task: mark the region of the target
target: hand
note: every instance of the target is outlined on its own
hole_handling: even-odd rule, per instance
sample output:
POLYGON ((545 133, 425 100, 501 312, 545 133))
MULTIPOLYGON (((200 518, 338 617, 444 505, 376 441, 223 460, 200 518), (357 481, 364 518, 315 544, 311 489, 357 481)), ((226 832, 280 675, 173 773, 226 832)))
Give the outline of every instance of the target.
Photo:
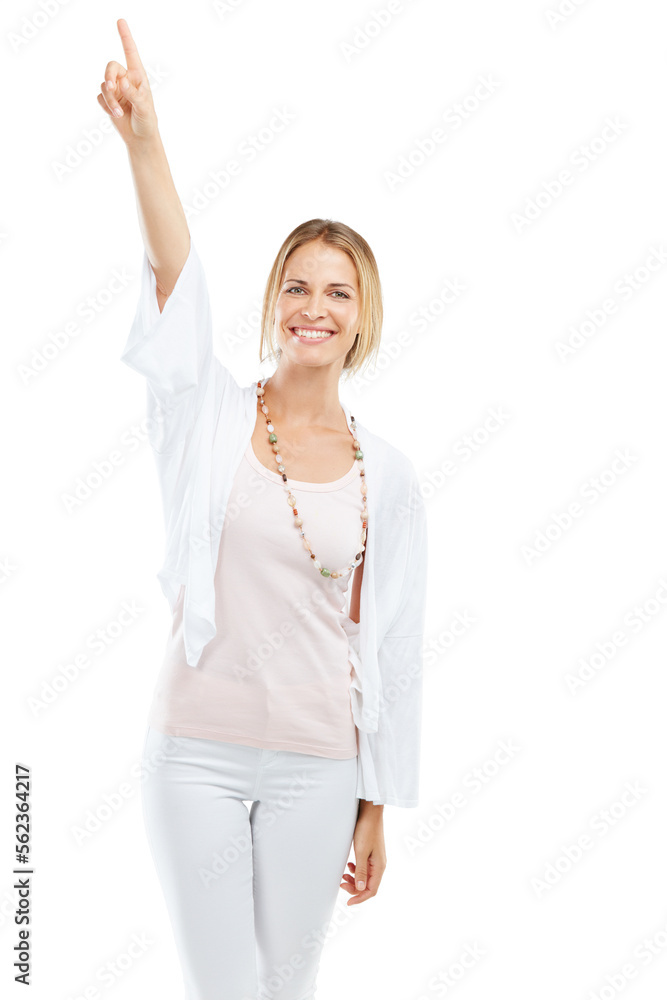
POLYGON ((383 830, 383 807, 362 803, 354 833, 353 845, 356 863, 347 861, 352 874, 344 873, 340 887, 346 890, 353 898, 347 901, 347 905, 353 905, 364 901, 377 893, 387 863, 385 850, 383 830), (363 888, 359 888, 355 883, 360 880, 364 882, 363 888))
POLYGON ((101 93, 97 95, 97 102, 110 117, 114 126, 126 144, 140 140, 150 139, 158 134, 157 118, 147 75, 139 56, 137 49, 125 19, 118 19, 117 24, 127 63, 127 69, 121 64, 115 61, 108 62, 105 72, 105 79, 101 85, 101 93), (114 114, 115 109, 119 109, 122 113, 119 117, 114 114))

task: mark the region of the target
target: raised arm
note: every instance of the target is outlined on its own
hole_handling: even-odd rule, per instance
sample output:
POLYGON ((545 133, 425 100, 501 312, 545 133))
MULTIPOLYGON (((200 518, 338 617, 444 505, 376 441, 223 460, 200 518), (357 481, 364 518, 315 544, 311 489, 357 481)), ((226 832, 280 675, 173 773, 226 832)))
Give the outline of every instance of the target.
POLYGON ((147 75, 126 21, 121 18, 117 22, 127 66, 113 60, 107 64, 98 102, 110 117, 116 130, 126 145, 135 189, 140 228, 147 256, 156 278, 156 296, 160 312, 173 289, 189 254, 191 239, 184 211, 175 187, 159 132, 157 117, 147 75))

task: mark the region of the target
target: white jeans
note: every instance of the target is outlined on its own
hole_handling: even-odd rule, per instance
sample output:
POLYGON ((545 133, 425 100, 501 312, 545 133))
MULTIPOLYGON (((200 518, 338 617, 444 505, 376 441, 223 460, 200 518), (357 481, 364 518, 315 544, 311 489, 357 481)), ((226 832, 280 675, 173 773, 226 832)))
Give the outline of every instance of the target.
POLYGON ((356 796, 357 758, 336 759, 289 751, 270 750, 206 739, 165 735, 148 725, 142 759, 145 777, 141 787, 142 807, 149 845, 164 895, 182 971, 186 1000, 309 1000, 314 996, 321 951, 351 848, 359 802, 356 796))

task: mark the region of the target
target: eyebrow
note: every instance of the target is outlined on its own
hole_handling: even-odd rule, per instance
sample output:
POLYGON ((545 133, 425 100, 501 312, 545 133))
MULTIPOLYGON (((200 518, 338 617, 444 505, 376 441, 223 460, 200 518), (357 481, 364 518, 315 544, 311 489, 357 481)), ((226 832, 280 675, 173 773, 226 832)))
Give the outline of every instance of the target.
MULTIPOLYGON (((303 285, 307 285, 308 283, 305 279, 293 278, 287 278, 283 283, 283 285, 289 282, 295 282, 303 285)), ((325 287, 346 287, 350 288, 354 291, 353 286, 346 283, 335 283, 331 282, 325 287)))

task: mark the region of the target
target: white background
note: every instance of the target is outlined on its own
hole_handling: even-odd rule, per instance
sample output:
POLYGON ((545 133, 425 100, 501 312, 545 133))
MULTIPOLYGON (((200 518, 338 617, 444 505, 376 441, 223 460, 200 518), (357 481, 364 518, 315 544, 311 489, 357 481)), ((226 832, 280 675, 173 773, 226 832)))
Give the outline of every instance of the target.
MULTIPOLYGON (((269 372, 258 364, 259 306, 269 268, 286 233, 313 216, 343 220, 367 238, 379 262, 385 302, 383 352, 374 378, 340 388, 357 419, 411 455, 427 498, 430 536, 421 802, 417 809, 385 808, 388 867, 378 896, 351 908, 342 889, 320 968, 318 998, 581 1000, 664 998, 667 981, 667 898, 664 682, 667 587, 664 334, 667 221, 665 217, 664 40, 658 3, 591 0, 546 2, 274 3, 264 0, 193 4, 43 0, 2 5, 2 201, 0 213, 4 358, 1 380, 3 464, 0 609, 3 623, 1 945, 2 981, 14 978, 14 763, 32 768, 32 998, 181 999, 180 972, 166 912, 142 827, 137 771, 148 706, 170 623, 156 575, 163 559, 163 525, 153 459, 146 441, 132 451, 125 441, 144 416, 145 383, 119 360, 135 310, 142 248, 126 151, 96 102, 106 63, 124 58, 115 20, 125 17, 150 72, 162 139, 184 205, 282 108, 295 117, 225 189, 211 189, 189 224, 209 280, 216 352, 242 385, 269 372), (112 629, 123 602, 136 602, 142 613, 39 709, 34 707, 97 629, 112 629), (66 496, 116 448, 125 460, 70 510, 66 496), (121 803, 82 839, 76 835, 122 786, 121 803), (109 988, 96 977, 107 962, 124 971, 109 988), (152 942, 138 958, 127 958, 134 934, 152 942), (121 292, 106 293, 115 271, 130 278, 121 292), (441 299, 449 281, 465 288, 450 304, 441 299), (89 296, 97 303, 92 322, 78 311, 89 296), (575 690, 567 682, 594 663, 575 690), (78 334, 53 342, 71 322, 78 334)), ((295 893, 309 872, 294 870, 295 893)))

